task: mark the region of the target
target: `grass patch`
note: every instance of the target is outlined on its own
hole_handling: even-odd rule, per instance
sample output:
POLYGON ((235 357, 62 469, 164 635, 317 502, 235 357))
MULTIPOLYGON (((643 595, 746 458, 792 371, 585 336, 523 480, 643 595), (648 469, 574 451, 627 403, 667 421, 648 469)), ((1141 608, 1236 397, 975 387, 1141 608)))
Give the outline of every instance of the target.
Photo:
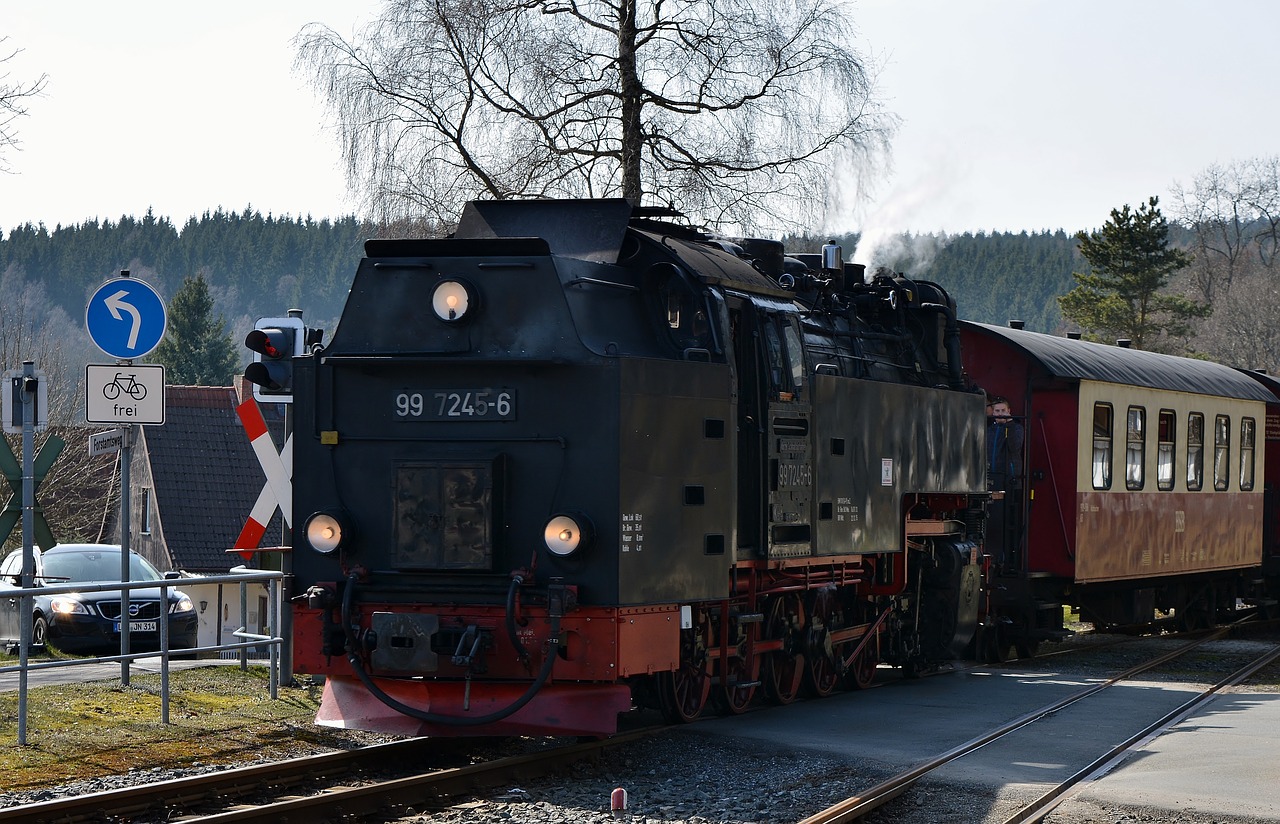
POLYGON ((28 689, 27 747, 18 746, 18 691, 0 693, 0 773, 5 776, 5 791, 20 791, 155 767, 171 768, 242 762, 264 758, 282 758, 319 748, 350 747, 351 734, 312 725, 322 688, 312 684, 278 688, 279 700, 270 699, 267 668, 219 665, 170 672, 169 724, 161 723, 160 675, 131 672, 129 687, 122 687, 117 679, 28 689))

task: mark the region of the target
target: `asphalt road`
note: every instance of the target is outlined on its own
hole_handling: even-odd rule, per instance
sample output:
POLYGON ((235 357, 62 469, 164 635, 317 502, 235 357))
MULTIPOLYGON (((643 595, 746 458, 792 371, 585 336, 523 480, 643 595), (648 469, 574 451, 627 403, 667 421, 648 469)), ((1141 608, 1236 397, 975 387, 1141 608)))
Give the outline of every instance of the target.
MULTIPOLYGON (((906 770, 992 729, 1103 679, 1014 666, 968 669, 746 715, 716 719, 697 725, 698 731, 763 742, 785 741, 849 757, 862 758, 906 770)), ((1139 747, 1111 773, 1077 791, 1075 798, 1130 806, 1280 821, 1280 759, 1275 758, 1275 742, 1280 736, 1280 694, 1236 688, 1203 702, 1192 716, 1139 747)), ((1140 724, 1126 726, 1129 718, 1145 718, 1148 724, 1191 698, 1197 692, 1186 684, 1138 680, 1123 683, 1069 707, 1015 735, 987 745, 946 766, 935 777, 940 780, 988 785, 995 790, 1026 790, 1029 798, 1061 781, 1132 734, 1140 724)))
MULTIPOLYGON (((100 662, 94 659, 73 659, 79 662, 74 665, 42 668, 45 659, 35 659, 31 662, 36 668, 28 670, 28 688, 98 680, 120 680, 122 668, 120 661, 100 662)), ((239 665, 239 660, 199 659, 195 660, 171 660, 169 666, 171 671, 217 665, 239 665)), ((159 657, 134 660, 130 665, 130 675, 161 673, 161 661, 159 657)), ((0 672, 0 692, 19 690, 20 678, 15 658, 12 666, 15 671, 0 672)), ((249 664, 258 664, 266 662, 251 660, 249 664)))

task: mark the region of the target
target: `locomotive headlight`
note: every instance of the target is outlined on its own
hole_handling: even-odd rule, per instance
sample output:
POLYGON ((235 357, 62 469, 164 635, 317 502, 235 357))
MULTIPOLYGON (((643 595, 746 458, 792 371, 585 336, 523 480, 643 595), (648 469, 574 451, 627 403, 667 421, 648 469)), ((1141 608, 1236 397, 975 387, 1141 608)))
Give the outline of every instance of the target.
POLYGON ((544 529, 544 540, 550 552, 561 557, 569 556, 590 543, 593 536, 593 530, 590 521, 583 515, 562 513, 554 516, 548 521, 544 529))
POLYGON ((452 323, 463 320, 468 314, 475 302, 471 287, 462 281, 454 280, 443 280, 436 285, 432 298, 432 304, 433 310, 438 317, 445 322, 452 323))
POLYGON ((306 522, 306 537, 308 542, 313 549, 323 554, 329 554, 341 546, 343 541, 349 534, 349 528, 344 517, 332 512, 320 512, 312 515, 306 522))

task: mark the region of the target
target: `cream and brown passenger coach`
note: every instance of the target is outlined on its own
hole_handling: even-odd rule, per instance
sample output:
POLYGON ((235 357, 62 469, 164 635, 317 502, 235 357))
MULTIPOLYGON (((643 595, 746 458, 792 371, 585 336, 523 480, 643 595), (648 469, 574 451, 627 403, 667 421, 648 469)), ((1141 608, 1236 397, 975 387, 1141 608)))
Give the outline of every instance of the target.
POLYGON ((1204 624, 1243 603, 1267 597, 1256 587, 1264 558, 1266 411, 1277 399, 1254 375, 1210 362, 975 323, 962 323, 966 371, 988 394, 1007 397, 1025 435, 1023 473, 1007 493, 1005 526, 1006 562, 997 573, 1007 579, 1005 589, 993 588, 993 614, 1005 618, 1010 638, 1052 637, 1052 609, 1063 603, 1078 604, 1090 619, 1103 624, 1142 623, 1164 615, 1180 616, 1186 625, 1204 624))

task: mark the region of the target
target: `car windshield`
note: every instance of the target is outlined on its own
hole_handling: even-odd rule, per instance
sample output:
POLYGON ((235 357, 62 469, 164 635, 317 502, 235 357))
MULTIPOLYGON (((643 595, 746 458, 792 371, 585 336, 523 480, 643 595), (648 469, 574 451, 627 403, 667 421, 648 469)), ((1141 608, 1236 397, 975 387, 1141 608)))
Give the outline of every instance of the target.
MULTIPOLYGON (((119 581, 121 570, 119 551, 103 550, 86 550, 82 551, 47 553, 43 558, 45 580, 51 582, 86 582, 119 581)), ((162 576, 155 567, 139 555, 131 554, 129 581, 145 581, 162 580, 162 576)))

